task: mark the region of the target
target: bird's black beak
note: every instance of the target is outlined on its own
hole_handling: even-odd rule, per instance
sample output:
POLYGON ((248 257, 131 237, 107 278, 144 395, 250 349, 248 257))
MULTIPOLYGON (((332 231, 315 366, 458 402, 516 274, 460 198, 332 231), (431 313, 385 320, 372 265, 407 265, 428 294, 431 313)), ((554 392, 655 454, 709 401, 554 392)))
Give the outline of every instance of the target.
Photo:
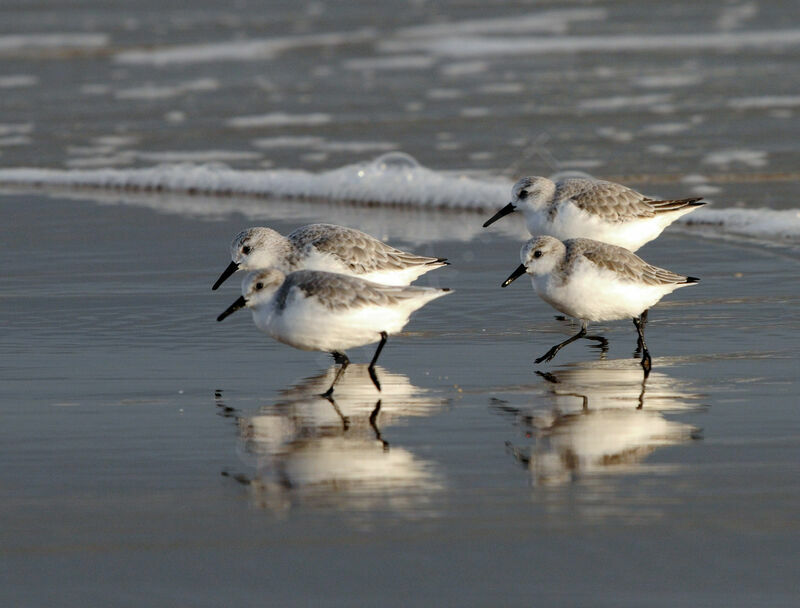
POLYGON ((242 308, 246 306, 246 300, 244 296, 241 296, 233 303, 222 313, 217 317, 217 321, 220 322, 233 313, 242 308))
POLYGON ((483 224, 483 228, 487 227, 499 219, 517 210, 513 203, 509 203, 501 209, 493 216, 483 224))
POLYGON ((506 287, 514 281, 521 276, 526 273, 526 267, 521 263, 514 271, 501 285, 501 287, 506 287))
POLYGON ((212 290, 216 290, 223 282, 239 269, 239 264, 232 261, 228 266, 222 273, 212 287, 212 290))

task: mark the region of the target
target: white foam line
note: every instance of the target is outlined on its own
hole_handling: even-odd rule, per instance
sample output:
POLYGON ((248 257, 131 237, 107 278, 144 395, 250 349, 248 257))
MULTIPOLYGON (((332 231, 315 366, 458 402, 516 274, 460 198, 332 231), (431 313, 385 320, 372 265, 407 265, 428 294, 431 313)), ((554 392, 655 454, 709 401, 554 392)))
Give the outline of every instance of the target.
POLYGON ((170 151, 148 152, 134 152, 133 154, 138 158, 146 161, 164 163, 187 162, 195 163, 225 161, 250 160, 257 160, 262 158, 262 153, 236 150, 194 150, 192 151, 170 151))
MULTIPOLYGON (((434 171, 421 166, 406 154, 391 151, 370 162, 358 163, 319 173, 289 169, 254 171, 235 170, 221 165, 167 165, 149 168, 73 170, 31 168, 0 169, 0 187, 87 188, 102 191, 157 192, 230 196, 237 195, 382 206, 387 208, 402 207, 413 209, 453 209, 487 213, 496 210, 507 202, 512 182, 505 178, 477 178, 457 173, 434 171)), ((735 235, 766 240, 772 243, 789 241, 795 244, 800 241, 800 209, 781 210, 703 207, 678 221, 681 225, 698 228, 716 236, 735 235)))
POLYGON ((299 125, 304 126, 316 126, 330 123, 333 120, 331 115, 323 113, 297 114, 289 114, 281 112, 274 112, 269 114, 259 115, 234 117, 227 120, 225 124, 235 128, 272 127, 278 127, 299 125))
POLYGON ((371 40, 376 36, 375 30, 366 29, 353 32, 319 34, 303 36, 295 36, 187 45, 179 45, 168 48, 149 50, 135 50, 118 53, 113 59, 119 63, 133 65, 147 65, 164 66, 174 64, 186 64, 225 61, 247 61, 269 59, 283 52, 293 49, 358 43, 371 40))
POLYGON ((767 240, 773 243, 781 241, 790 241, 796 244, 800 239, 800 208, 780 210, 765 208, 730 208, 716 209, 712 207, 703 207, 697 211, 679 219, 677 223, 685 226, 714 229, 708 234, 713 237, 717 231, 721 231, 723 236, 740 236, 767 240))
POLYGON ((149 83, 139 86, 116 91, 114 96, 118 99, 151 100, 164 99, 176 97, 188 93, 213 91, 218 89, 220 85, 216 79, 208 78, 202 78, 196 80, 179 83, 171 86, 159 86, 149 83))
POLYGON ((0 136, 30 134, 33 130, 33 123, 0 123, 0 136))
POLYGON ((96 48, 108 45, 109 41, 109 36, 105 34, 67 33, 59 33, 55 34, 24 34, 0 36, 0 52, 33 49, 85 48, 96 48))
POLYGON ((30 87, 38 84, 39 80, 38 77, 31 75, 20 74, 18 75, 0 76, 0 88, 15 88, 30 87))
POLYGON ((415 26, 401 29, 398 34, 404 37, 434 37, 471 34, 497 34, 545 32, 562 33, 566 30, 569 23, 573 21, 589 21, 604 20, 607 14, 604 9, 559 9, 530 14, 517 15, 513 17, 491 18, 415 26))
POLYGON ((224 166, 180 164, 138 169, 112 169, 70 170, 29 168, 0 169, 0 185, 52 186, 214 194, 242 194, 258 196, 324 200, 370 204, 403 205, 436 208, 487 210, 506 200, 512 183, 506 180, 495 182, 480 181, 466 176, 441 173, 422 167, 405 154, 390 152, 371 162, 351 165, 319 173, 286 169, 255 171, 235 170, 224 166))
POLYGON ((426 55, 395 55, 386 57, 372 57, 352 59, 345 61, 343 65, 345 69, 352 70, 416 70, 427 69, 433 66, 435 62, 434 58, 426 55))
POLYGON ((800 107, 800 96, 796 95, 786 96, 760 96, 737 98, 732 99, 728 101, 727 105, 732 108, 739 110, 761 109, 790 108, 800 107))
POLYGON ((623 109, 640 108, 644 108, 659 104, 669 103, 673 99, 671 95, 663 94, 651 94, 647 95, 619 96, 606 98, 590 99, 583 99, 578 102, 578 110, 611 111, 623 109))
POLYGON ((695 34, 641 35, 509 37, 498 38, 483 36, 445 36, 435 39, 391 40, 381 43, 380 48, 385 51, 398 52, 418 52, 424 49, 435 54, 452 57, 482 57, 506 55, 528 55, 558 53, 593 52, 642 52, 663 51, 676 53, 703 50, 728 51, 746 49, 780 49, 800 45, 800 29, 741 32, 699 32, 695 34))
POLYGON ((4 137, 0 137, 0 147, 11 146, 15 146, 26 145, 30 144, 32 140, 29 136, 25 135, 16 135, 14 136, 4 137))

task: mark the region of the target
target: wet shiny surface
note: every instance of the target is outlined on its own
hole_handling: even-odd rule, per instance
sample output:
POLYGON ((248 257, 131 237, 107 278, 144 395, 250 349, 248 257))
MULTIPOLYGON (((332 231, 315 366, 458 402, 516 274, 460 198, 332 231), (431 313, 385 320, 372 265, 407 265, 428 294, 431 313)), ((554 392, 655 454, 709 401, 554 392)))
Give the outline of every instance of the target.
MULTIPOLYGON (((385 390, 378 395, 364 368, 373 348, 356 349, 332 403, 319 397, 334 371, 329 357, 279 345, 256 331, 246 314, 220 325, 213 320, 237 289, 235 278, 216 293, 209 288, 227 254, 227 241, 247 222, 236 216, 212 223, 143 209, 27 195, 0 197, 4 215, 16 214, 17 229, 3 228, 2 314, 7 320, 3 355, 2 440, 8 459, 0 474, 3 491, 3 556, 16 581, 2 592, 15 605, 36 605, 56 593, 67 604, 118 598, 123 602, 216 604, 220 601, 346 604, 353 598, 396 605, 434 595, 460 603, 514 603, 521 592, 568 603, 683 604, 703 599, 718 605, 747 605, 762 597, 777 605, 791 605, 800 477, 796 466, 800 436, 797 408, 797 256, 792 250, 749 247, 668 234, 641 251, 646 259, 703 277, 700 285, 665 298, 651 313, 647 334, 655 368, 644 386, 635 350, 635 329, 627 321, 593 326, 610 340, 605 355, 583 340, 563 350, 549 366, 531 362, 547 346, 574 331, 535 296, 525 280, 503 290, 498 285, 516 259, 518 239, 486 230, 470 241, 441 239, 416 248, 449 257, 453 266, 425 275, 433 283, 453 287, 457 293, 417 313, 403 335, 391 338, 377 371, 385 390), (45 572, 49 586, 34 584, 45 572)), ((311 220, 339 221, 337 207, 317 206, 319 214, 284 221, 264 215, 263 221, 281 230, 311 220)), ((382 230, 401 246, 414 244, 395 211, 382 230)))
MULTIPOLYGON (((638 253, 653 264, 702 278, 699 285, 669 295, 651 312, 646 334, 654 369, 645 384, 634 352, 637 334, 629 321, 590 326, 610 341, 605 354, 583 339, 565 348, 549 365, 533 366, 533 359, 575 331, 536 296, 524 278, 501 290, 527 236, 521 222, 508 219, 480 228, 489 215, 220 196, 184 196, 158 192, 11 190, 0 193, 0 606, 412 606, 796 606, 800 491, 800 251, 780 237, 778 217, 747 240, 675 226, 638 253), (448 256, 453 265, 425 275, 419 284, 452 287, 457 292, 424 308, 384 350, 378 371, 384 388, 379 395, 363 372, 374 347, 358 348, 332 402, 319 397, 333 372, 329 356, 290 349, 259 333, 243 311, 221 324, 214 319, 238 294, 238 275, 212 293, 233 236, 247 225, 266 224, 283 232, 313 220, 349 225, 424 255, 448 256)), ((705 196, 718 210, 798 207, 796 73, 800 48, 794 1, 510 3, 446 2, 383 3, 236 3, 61 3, 42 0, 4 6, 0 22, 1 168, 124 169, 171 163, 225 163, 236 169, 299 169, 317 172, 401 150, 439 174, 467 171, 489 178, 581 170, 660 196, 705 196)))
POLYGON ((667 196, 701 194, 725 205, 795 207, 797 164, 792 142, 798 139, 798 95, 792 78, 800 53, 795 4, 791 0, 731 3, 678 1, 644 7, 640 2, 520 3, 422 2, 363 10, 359 3, 240 3, 233 9, 210 2, 193 2, 191 7, 150 2, 114 7, 92 0, 75 7, 40 0, 10 7, 0 29, 0 57, 8 59, 0 147, 5 167, 126 168, 185 162, 222 162, 237 168, 287 167, 319 170, 371 158, 389 150, 402 150, 432 168, 543 175, 560 170, 582 170, 667 196))

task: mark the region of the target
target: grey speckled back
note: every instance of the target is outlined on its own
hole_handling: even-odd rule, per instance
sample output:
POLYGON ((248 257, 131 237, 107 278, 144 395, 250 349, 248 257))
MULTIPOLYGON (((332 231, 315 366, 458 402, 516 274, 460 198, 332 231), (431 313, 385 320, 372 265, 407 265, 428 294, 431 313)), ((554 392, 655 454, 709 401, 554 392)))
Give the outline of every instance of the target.
POLYGON ((277 310, 284 310, 294 288, 298 288, 308 297, 315 296, 328 310, 337 311, 362 308, 368 306, 393 306, 403 301, 429 296, 431 298, 445 293, 451 290, 424 287, 383 285, 344 275, 320 271, 305 270, 294 272, 288 275, 276 295, 277 310))
POLYGON ((634 282, 652 285, 662 285, 692 282, 696 280, 650 264, 625 248, 589 239, 578 238, 564 241, 566 248, 566 255, 560 269, 565 274, 571 271, 584 258, 601 268, 612 271, 622 278, 634 282))
MULTIPOLYGON (((442 259, 415 255, 392 247, 359 230, 330 224, 313 224, 296 229, 287 237, 295 248, 295 255, 301 255, 313 248, 324 254, 329 254, 337 258, 355 273, 360 274, 383 271, 401 270, 415 265, 444 264, 442 259)), ((298 260, 291 260, 295 266, 299 265, 298 260)))

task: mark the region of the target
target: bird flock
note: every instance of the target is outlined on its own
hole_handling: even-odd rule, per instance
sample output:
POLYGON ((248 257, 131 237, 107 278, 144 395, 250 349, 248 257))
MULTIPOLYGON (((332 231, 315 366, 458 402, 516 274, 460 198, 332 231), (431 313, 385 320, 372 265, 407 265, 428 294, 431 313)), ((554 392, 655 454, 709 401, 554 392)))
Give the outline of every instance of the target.
MULTIPOLYGON (((374 367, 390 335, 401 332, 411 314, 431 301, 451 293, 451 289, 414 286, 410 283, 429 271, 449 265, 445 258, 426 257, 397 249, 361 231, 331 224, 312 224, 298 228, 286 236, 266 227, 251 227, 236 235, 230 245, 230 263, 211 288, 215 290, 238 270, 248 271, 242 283, 242 295, 217 317, 218 322, 240 309, 249 308, 256 327, 276 340, 302 350, 329 352, 340 367, 324 396, 329 397, 349 362, 345 350, 378 342, 367 370, 378 391, 381 387, 374 367)), ((605 343, 605 338, 587 335, 587 323, 631 318, 637 330, 637 349, 646 378, 653 364, 643 335, 649 309, 674 290, 700 280, 648 264, 633 252, 656 237, 676 219, 704 204, 699 198, 671 200, 651 199, 619 183, 575 177, 555 182, 543 177, 523 177, 512 187, 511 201, 483 224, 484 228, 512 213, 521 211, 532 237, 520 249, 520 265, 500 286, 505 287, 524 274, 530 275, 535 292, 552 308, 580 322, 579 332, 551 348, 534 363, 550 361, 566 345, 583 337, 605 343)))

